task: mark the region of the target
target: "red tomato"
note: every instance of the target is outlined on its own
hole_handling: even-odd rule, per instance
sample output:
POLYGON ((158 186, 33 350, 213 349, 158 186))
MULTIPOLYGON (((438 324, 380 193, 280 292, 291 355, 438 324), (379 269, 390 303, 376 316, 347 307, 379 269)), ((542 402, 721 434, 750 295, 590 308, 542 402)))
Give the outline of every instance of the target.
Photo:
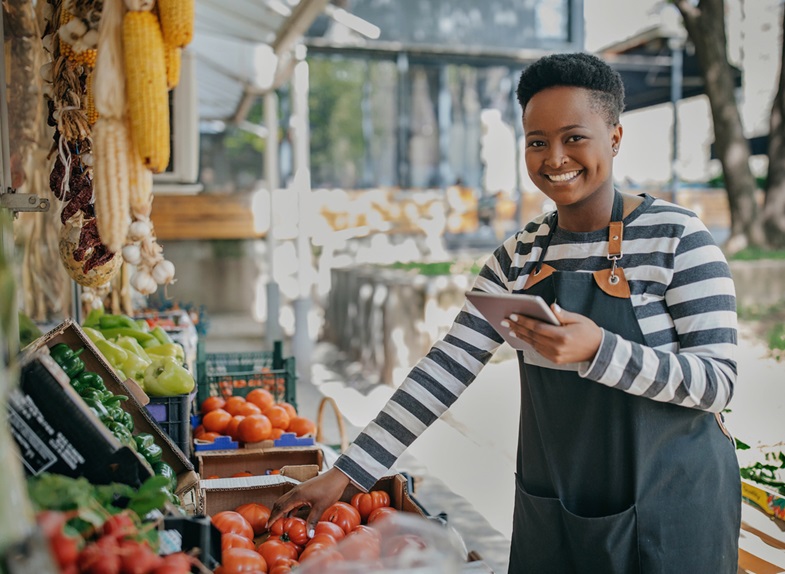
POLYGON ((222 534, 233 533, 238 534, 249 539, 253 539, 254 535, 253 529, 246 519, 239 513, 232 511, 223 511, 212 516, 212 522, 222 534))
POLYGON ((222 553, 231 548, 243 548, 255 550, 255 546, 253 540, 247 538, 235 533, 230 532, 222 535, 221 537, 222 553))
POLYGON ((344 537, 346 533, 341 527, 334 523, 325 521, 318 521, 314 529, 314 535, 323 534, 328 534, 332 536, 337 542, 344 537))
POLYGON ((255 551, 243 548, 231 548, 222 554, 222 563, 221 570, 222 574, 239 574, 255 572, 262 572, 267 573, 268 567, 266 560, 255 551))
POLYGON ((201 413, 204 414, 217 409, 221 409, 226 405, 225 400, 221 397, 209 397, 203 401, 201 405, 201 413))
POLYGON ((294 432, 297 437, 316 433, 316 426, 314 422, 305 417, 296 416, 290 418, 289 424, 287 428, 287 432, 294 432))
POLYGON ((368 517, 367 522, 368 525, 372 524, 377 521, 398 511, 392 507, 387 506, 385 507, 380 507, 372 511, 368 517))
POLYGON ((218 433, 214 432, 203 432, 196 440, 207 442, 213 442, 222 435, 218 433))
POLYGON ((363 525, 359 525, 349 533, 347 535, 342 542, 340 550, 345 559, 351 561, 365 561, 376 560, 380 557, 381 549, 380 533, 373 528, 363 525))
POLYGON ((299 560, 302 564, 310 560, 320 560, 320 565, 324 567, 334 562, 342 561, 343 557, 336 547, 331 545, 313 544, 305 548, 300 555, 299 560))
POLYGON ((379 507, 390 506, 390 498, 387 492, 379 490, 373 490, 367 493, 360 492, 353 496, 350 503, 359 511, 362 521, 365 522, 372 511, 379 507))
POLYGON ((320 533, 322 534, 315 534, 313 538, 307 542, 306 547, 313 545, 330 546, 338 544, 336 540, 331 534, 320 533))
POLYGON ((271 525, 270 530, 271 536, 279 537, 282 541, 290 541, 299 546, 303 546, 308 542, 307 527, 305 520, 295 517, 289 517, 287 518, 281 518, 277 520, 271 525))
POLYGON ((182 552, 178 552, 164 557, 160 565, 156 569, 152 571, 152 574, 189 574, 191 571, 191 560, 188 555, 182 552))
POLYGON ((291 542, 285 542, 277 538, 270 538, 257 547, 257 551, 265 560, 269 565, 274 566, 279 560, 288 558, 293 559, 297 559, 299 553, 297 547, 291 542))
POLYGON ((354 528, 361 523, 361 518, 357 509, 351 505, 342 501, 338 501, 329 507, 323 514, 321 520, 335 523, 343 529, 345 533, 351 532, 354 528))
POLYGON ((235 511, 242 515, 250 524, 253 529, 255 537, 266 531, 266 525, 270 515, 271 510, 264 505, 256 503, 247 503, 236 508, 235 511))
POLYGON ((271 567, 268 574, 287 574, 291 573, 293 568, 299 565, 299 563, 297 560, 289 559, 280 559, 276 564, 271 567))

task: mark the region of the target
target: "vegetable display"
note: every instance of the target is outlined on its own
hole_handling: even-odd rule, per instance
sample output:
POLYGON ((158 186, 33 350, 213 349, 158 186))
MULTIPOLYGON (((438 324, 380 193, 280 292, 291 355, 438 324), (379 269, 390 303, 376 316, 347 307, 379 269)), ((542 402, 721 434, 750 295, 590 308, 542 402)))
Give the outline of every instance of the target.
POLYGON ((151 330, 145 321, 137 321, 130 317, 120 314, 107 314, 99 309, 93 309, 85 319, 82 329, 117 373, 122 380, 133 379, 148 395, 164 397, 190 393, 195 388, 195 381, 190 372, 183 367, 185 353, 182 345, 173 341, 169 335, 158 325, 151 330))
POLYGON ((121 444, 136 452, 148 463, 155 474, 165 479, 164 486, 161 490, 168 500, 177 506, 181 503, 174 493, 177 487, 177 476, 171 466, 161 460, 163 452, 161 447, 155 443, 155 438, 147 433, 134 434, 134 423, 132 415, 120 407, 121 403, 129 399, 124 395, 117 395, 107 389, 102 377, 94 372, 86 371, 84 362, 78 357, 84 349, 74 350, 65 343, 56 343, 49 349, 50 355, 69 377, 71 385, 91 410, 121 444))
MULTIPOLYGON (((242 572, 246 560, 252 561, 257 560, 247 552, 255 548, 257 556, 262 557, 266 565, 266 571, 284 574, 295 570, 299 565, 314 562, 322 567, 337 561, 352 561, 377 560, 394 546, 400 551, 404 543, 383 546, 380 533, 376 528, 370 528, 355 506, 345 502, 336 502, 325 511, 309 538, 305 519, 294 516, 279 518, 266 528, 271 509, 260 503, 251 502, 240 505, 233 510, 226 510, 215 513, 211 518, 212 522, 222 533, 223 561, 216 573, 242 572)), ((376 508, 373 512, 383 512, 387 515, 399 512, 390 505, 390 494, 382 490, 373 490, 365 495, 375 504, 388 504, 376 508)), ((368 501, 354 497, 364 508, 368 501)))
POLYGON ((93 574, 107 573, 124 574, 150 574, 160 572, 183 574, 191 572, 192 565, 202 566, 197 560, 180 551, 164 557, 158 555, 160 541, 155 516, 159 516, 167 500, 163 477, 151 477, 137 489, 121 484, 93 486, 84 478, 75 479, 53 474, 45 474, 28 479, 28 494, 36 512, 36 519, 49 544, 53 556, 61 572, 93 574))

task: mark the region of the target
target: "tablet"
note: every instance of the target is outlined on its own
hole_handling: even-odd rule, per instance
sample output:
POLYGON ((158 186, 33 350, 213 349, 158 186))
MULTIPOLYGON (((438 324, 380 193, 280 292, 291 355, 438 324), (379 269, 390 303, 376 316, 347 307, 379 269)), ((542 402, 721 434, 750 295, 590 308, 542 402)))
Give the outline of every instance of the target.
POLYGON ((500 325, 501 321, 505 320, 512 314, 524 315, 533 318, 555 325, 561 325, 553 312, 540 296, 521 294, 504 293, 500 294, 471 291, 465 294, 467 299, 474 305, 497 332, 510 346, 517 350, 532 350, 530 346, 520 339, 510 336, 510 329, 500 325))

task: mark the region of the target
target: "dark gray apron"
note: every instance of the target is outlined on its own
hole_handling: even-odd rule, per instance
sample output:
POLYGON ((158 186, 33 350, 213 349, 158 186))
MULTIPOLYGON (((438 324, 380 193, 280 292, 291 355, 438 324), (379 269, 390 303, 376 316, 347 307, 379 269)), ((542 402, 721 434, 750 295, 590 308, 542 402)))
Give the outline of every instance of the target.
MULTIPOLYGON (((521 415, 510 573, 603 574, 611 573, 714 574, 736 574, 741 505, 739 470, 733 444, 714 414, 635 396, 580 377, 576 372, 543 368, 526 363, 521 352, 517 353, 521 369, 521 415)), ((629 296, 608 295, 591 272, 558 272, 543 262, 553 231, 546 241, 536 269, 548 268, 547 277, 527 287, 522 292, 541 295, 549 304, 556 300, 563 309, 590 317, 596 324, 628 340, 645 344, 629 296)), ((621 260, 622 198, 617 191, 612 216, 619 237, 617 258, 621 260)), ((609 256, 610 283, 624 271, 609 256)), ((609 278, 609 269, 595 275, 609 278)), ((608 243, 615 233, 612 222, 608 243)), ((551 229, 557 228, 554 214, 551 229)))

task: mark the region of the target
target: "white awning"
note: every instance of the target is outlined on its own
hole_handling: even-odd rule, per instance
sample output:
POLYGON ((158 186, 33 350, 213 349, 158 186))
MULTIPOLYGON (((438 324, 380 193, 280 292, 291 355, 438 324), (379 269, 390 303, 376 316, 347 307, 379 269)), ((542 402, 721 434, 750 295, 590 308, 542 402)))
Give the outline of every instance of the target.
POLYGON ((311 24, 328 6, 330 0, 196 0, 196 15, 194 39, 188 48, 196 57, 196 81, 198 94, 199 120, 244 121, 252 102, 258 96, 287 82, 297 61, 294 53, 311 24))

